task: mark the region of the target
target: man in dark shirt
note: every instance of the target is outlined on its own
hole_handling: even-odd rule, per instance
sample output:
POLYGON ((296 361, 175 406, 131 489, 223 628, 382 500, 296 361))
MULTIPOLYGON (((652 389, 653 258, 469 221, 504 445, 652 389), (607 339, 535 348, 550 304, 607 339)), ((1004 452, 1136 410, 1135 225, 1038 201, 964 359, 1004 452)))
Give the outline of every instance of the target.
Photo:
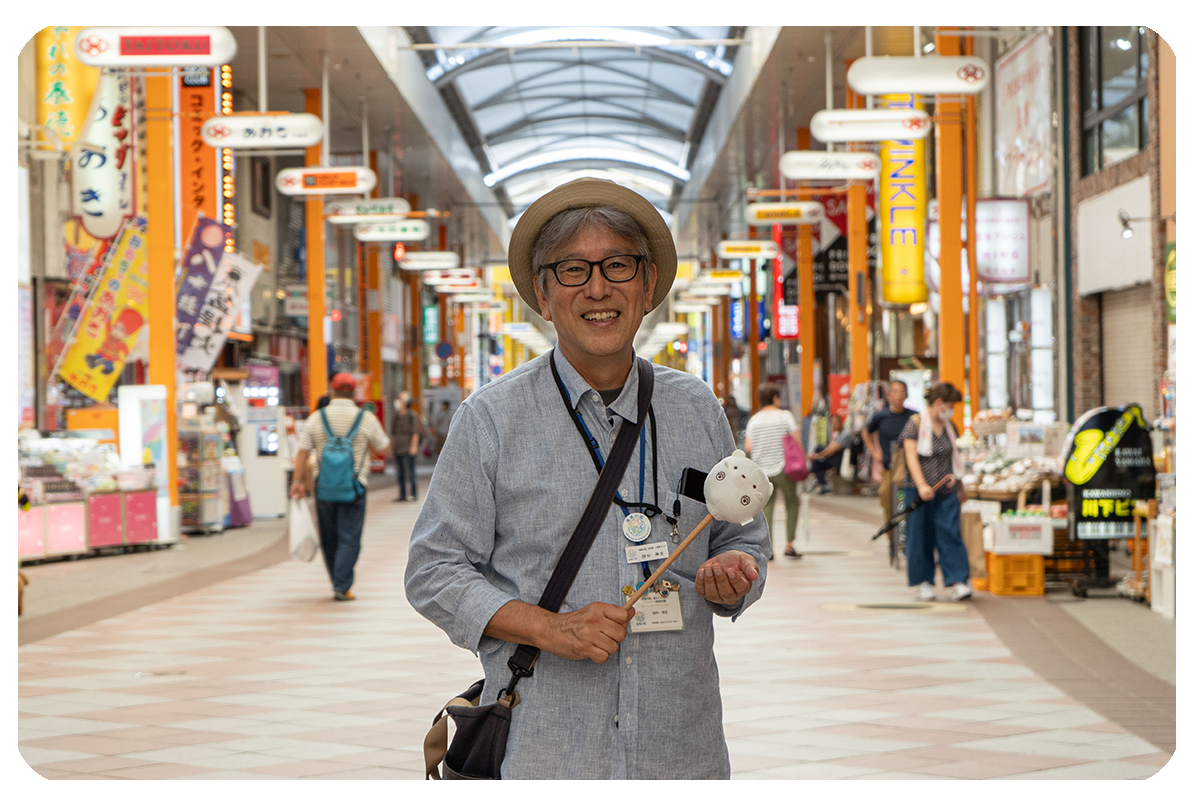
POLYGON ((907 385, 901 381, 891 381, 888 393, 888 406, 876 412, 867 423, 864 441, 874 457, 881 465, 881 476, 879 495, 885 523, 889 520, 895 509, 895 491, 903 482, 904 458, 892 459, 893 450, 902 449, 898 447, 898 439, 907 421, 915 412, 904 406, 907 396, 907 385))

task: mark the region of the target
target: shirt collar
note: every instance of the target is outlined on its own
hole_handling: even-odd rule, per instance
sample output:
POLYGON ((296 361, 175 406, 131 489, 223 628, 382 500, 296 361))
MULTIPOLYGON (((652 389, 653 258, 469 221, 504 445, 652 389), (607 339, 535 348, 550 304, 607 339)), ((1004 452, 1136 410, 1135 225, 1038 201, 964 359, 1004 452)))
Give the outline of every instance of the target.
MULTIPOLYGON (((571 401, 573 409, 578 408, 580 401, 593 390, 556 347, 552 352, 552 357, 571 401)), ((638 374, 635 353, 634 367, 630 370, 620 396, 608 407, 614 413, 631 422, 636 422, 637 416, 638 374)))

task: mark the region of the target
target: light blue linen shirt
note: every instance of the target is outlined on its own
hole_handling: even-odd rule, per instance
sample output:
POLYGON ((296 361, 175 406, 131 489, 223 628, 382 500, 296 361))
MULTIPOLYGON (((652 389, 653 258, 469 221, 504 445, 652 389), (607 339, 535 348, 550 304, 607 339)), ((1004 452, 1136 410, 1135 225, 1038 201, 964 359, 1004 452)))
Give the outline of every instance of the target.
MULTIPOLYGON (((607 459, 622 418, 635 421, 638 372, 633 368, 609 415, 600 398, 556 349, 474 392, 457 410, 411 538, 406 575, 406 595, 415 609, 447 633, 454 643, 479 655, 487 678, 481 702, 491 703, 512 678, 507 662, 517 645, 482 635, 493 614, 512 599, 536 605, 597 481, 597 471, 555 385, 549 359, 553 357, 570 398, 607 459)), ((765 521, 761 513, 747 526, 713 521, 669 569, 666 576, 679 583, 684 630, 629 634, 608 662, 570 661, 542 652, 531 677, 521 680, 502 774, 505 779, 729 778, 730 766, 723 731, 718 672, 713 650, 713 615, 736 617, 763 594, 769 549, 765 521), (737 549, 754 556, 760 573, 750 592, 731 607, 710 603, 695 593, 697 567, 715 554, 737 549)), ((724 411, 707 385, 689 374, 655 365, 654 409, 658 436, 658 505, 670 515, 684 467, 707 471, 735 449, 724 411)), ((642 580, 641 564, 626 564, 621 508, 614 503, 561 609, 570 612, 595 601, 623 604, 622 587, 642 580)), ((620 486, 623 498, 638 501, 640 458, 645 466, 643 502, 654 502, 651 436, 647 418, 645 447, 636 447, 620 486)), ((704 504, 683 497, 678 526, 681 542, 708 512, 704 504)), ((666 542, 671 551, 671 524, 655 515, 647 543, 666 542)))

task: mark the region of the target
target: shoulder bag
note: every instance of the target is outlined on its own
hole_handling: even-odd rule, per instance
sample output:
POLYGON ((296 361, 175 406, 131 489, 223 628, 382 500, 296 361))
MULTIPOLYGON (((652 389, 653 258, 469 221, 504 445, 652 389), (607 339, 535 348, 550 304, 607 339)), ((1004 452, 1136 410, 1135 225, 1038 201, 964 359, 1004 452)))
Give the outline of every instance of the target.
POLYGON ((789 432, 782 437, 784 460, 783 474, 790 480, 796 483, 805 481, 809 473, 809 467, 806 456, 802 447, 798 441, 798 432, 789 432))
MULTIPOLYGON (((506 749, 512 710, 521 701, 515 687, 521 678, 532 676, 534 664, 541 650, 530 645, 520 645, 508 662, 513 677, 508 686, 500 691, 495 703, 479 706, 484 680, 478 681, 439 710, 424 741, 426 779, 466 779, 499 780, 506 749), (453 717, 456 727, 453 740, 448 742, 448 717, 453 717)), ((639 374, 637 424, 623 423, 591 497, 538 603, 540 607, 555 613, 560 609, 608 511, 629 461, 650 405, 653 388, 653 367, 645 359, 635 358, 639 374)))

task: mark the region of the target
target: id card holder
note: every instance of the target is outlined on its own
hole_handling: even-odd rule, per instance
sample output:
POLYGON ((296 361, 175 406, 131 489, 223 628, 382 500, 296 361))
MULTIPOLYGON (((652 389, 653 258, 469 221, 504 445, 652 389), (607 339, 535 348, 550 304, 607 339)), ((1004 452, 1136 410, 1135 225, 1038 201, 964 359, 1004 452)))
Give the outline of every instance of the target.
POLYGON ((665 596, 655 591, 648 591, 634 606, 635 614, 628 626, 631 633, 647 633, 661 631, 678 631, 684 628, 679 591, 666 591, 665 596))

